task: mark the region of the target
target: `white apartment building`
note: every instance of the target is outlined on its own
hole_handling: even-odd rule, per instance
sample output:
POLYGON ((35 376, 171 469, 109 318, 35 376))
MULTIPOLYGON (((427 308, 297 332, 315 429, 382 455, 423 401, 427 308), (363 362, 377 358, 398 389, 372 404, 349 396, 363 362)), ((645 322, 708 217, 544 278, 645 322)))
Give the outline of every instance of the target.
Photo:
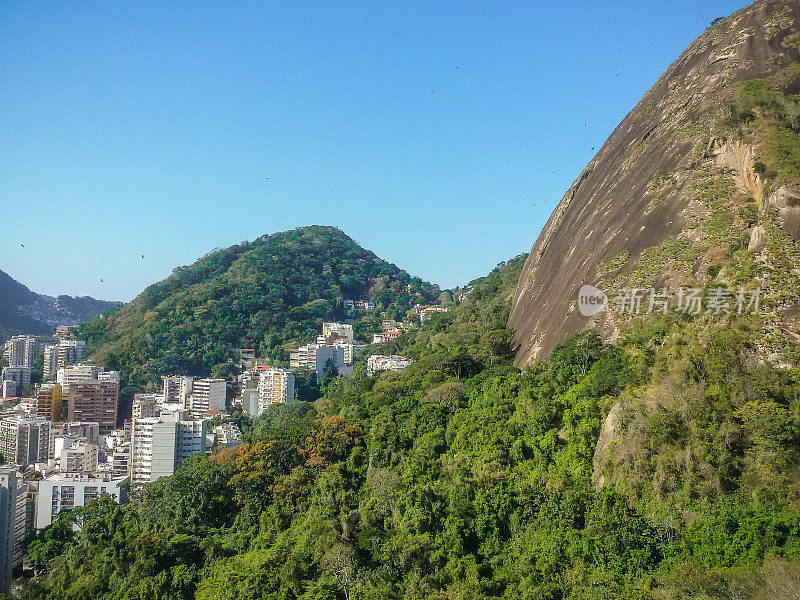
POLYGON ((406 368, 406 367, 414 361, 398 355, 385 356, 383 355, 371 355, 367 361, 367 373, 371 376, 380 371, 390 370, 399 372, 406 368))
POLYGON ((23 545, 26 534, 26 519, 27 485, 23 480, 22 474, 13 466, 3 465, 0 469, 0 592, 8 592, 12 578, 13 568, 21 566, 24 553, 23 545))
POLYGON ((26 367, 30 369, 33 367, 33 363, 37 356, 43 352, 47 342, 32 336, 14 336, 9 340, 5 342, 4 349, 4 356, 8 361, 9 367, 26 367))
POLYGON ((132 409, 132 418, 150 418, 158 416, 160 413, 161 407, 164 403, 164 399, 163 395, 157 394, 134 394, 132 409))
POLYGON ((194 377, 180 376, 171 376, 169 377, 162 377, 163 385, 162 395, 164 404, 180 404, 187 408, 188 405, 188 398, 192 391, 194 381, 194 377))
POLYGON ((59 470, 63 473, 70 473, 93 472, 97 471, 98 465, 99 449, 97 445, 89 443, 84 440, 77 440, 62 448, 59 457, 59 470))
POLYGON ((120 379, 119 372, 117 371, 100 371, 97 375, 97 381, 104 382, 114 382, 119 383, 120 379))
POLYGON ((131 443, 127 442, 114 447, 112 457, 112 477, 116 479, 129 476, 130 473, 131 443))
POLYGON ((43 373, 44 379, 51 379, 56 377, 58 370, 81 360, 85 357, 86 346, 86 342, 82 340, 59 340, 57 344, 47 345, 43 349, 44 356, 43 373))
POLYGON ((325 369, 330 360, 333 366, 337 368, 344 366, 344 349, 340 346, 335 346, 312 344, 299 347, 297 350, 292 350, 290 354, 290 368, 301 368, 305 367, 315 371, 318 377, 324 376, 325 369))
POLYGON ((4 462, 24 467, 39 462, 47 462, 50 455, 50 429, 51 425, 49 421, 39 416, 14 416, 0 419, 0 452, 4 462))
POLYGON ((163 476, 168 476, 174 473, 177 436, 176 422, 165 422, 157 418, 133 419, 131 449, 131 483, 135 485, 154 481, 163 476))
POLYGON ((154 481, 161 477, 173 474, 180 462, 197 453, 203 453, 207 450, 206 439, 209 420, 200 421, 188 418, 185 409, 170 413, 162 411, 160 417, 134 419, 132 429, 131 454, 131 482, 135 485, 154 481))
POLYGON ((191 393, 188 398, 188 403, 187 408, 189 408, 193 417, 199 419, 205 412, 212 411, 224 411, 226 407, 226 394, 227 386, 224 379, 200 379, 194 381, 191 393))
POLYGON ((241 432, 235 423, 228 422, 217 426, 214 429, 214 433, 216 440, 219 444, 221 446, 228 448, 240 445, 242 442, 241 432))
POLYGON ((365 343, 356 341, 352 342, 347 342, 339 340, 333 343, 334 345, 343 349, 343 361, 344 365, 352 365, 355 359, 355 355, 366 347, 365 343))
POLYGON ((207 448, 206 439, 209 421, 207 420, 185 419, 176 422, 177 427, 175 463, 175 468, 186 459, 197 454, 205 453, 207 448))
POLYGON ((57 382, 61 384, 63 393, 68 394, 70 389, 70 385, 74 383, 98 381, 100 373, 102 369, 97 363, 86 362, 63 367, 60 367, 57 372, 57 382))
POLYGON ((13 381, 18 389, 22 387, 30 385, 31 379, 31 369, 24 366, 18 366, 14 367, 8 366, 10 367, 3 367, 1 376, 3 381, 13 381))
POLYGON ((69 364, 78 362, 84 358, 86 353, 86 342, 83 340, 67 340, 63 339, 58 341, 57 360, 57 368, 61 368, 65 367, 69 364))
POLYGON ((44 348, 43 371, 43 379, 48 380, 53 379, 57 375, 58 367, 58 345, 49 345, 44 348))
POLYGON ((45 478, 38 482, 38 495, 36 505, 35 529, 40 530, 52 524, 61 511, 83 506, 105 494, 109 495, 118 502, 126 501, 124 487, 128 480, 127 476, 119 478, 112 478, 109 474, 89 473, 58 473, 45 478))
POLYGON ((335 336, 337 338, 345 341, 354 342, 354 332, 352 324, 343 324, 332 322, 329 323, 323 323, 322 330, 322 335, 319 337, 323 340, 319 343, 327 343, 326 341, 335 336))
POLYGON ((27 336, 14 336, 5 342, 4 347, 4 357, 7 361, 9 366, 27 366, 25 363, 25 349, 27 336))
POLYGON ((294 399, 295 375, 291 370, 278 368, 272 368, 262 371, 259 376, 258 397, 258 414, 262 414, 268 407, 274 404, 288 404, 294 399))
POLYGON ((16 382, 8 380, 2 380, 2 398, 9 398, 16 397, 17 386, 16 382))
POLYGON ((182 376, 162 377, 163 383, 162 399, 163 404, 179 404, 191 411, 192 415, 198 418, 206 411, 224 411, 226 406, 226 383, 224 379, 214 378, 198 379, 182 376))

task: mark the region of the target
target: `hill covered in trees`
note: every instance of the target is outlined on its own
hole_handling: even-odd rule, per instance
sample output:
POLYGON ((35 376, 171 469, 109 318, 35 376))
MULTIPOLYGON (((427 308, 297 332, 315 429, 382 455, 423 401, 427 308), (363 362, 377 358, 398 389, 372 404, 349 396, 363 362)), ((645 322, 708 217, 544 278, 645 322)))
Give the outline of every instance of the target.
POLYGON ((317 402, 277 406, 251 423, 242 418, 246 444, 216 455, 191 458, 174 475, 147 486, 141 499, 120 507, 105 500, 63 515, 31 543, 27 554, 41 574, 24 585, 23 596, 32 599, 370 599, 401 598, 612 599, 770 599, 795 597, 800 584, 800 371, 774 368, 757 357, 758 315, 654 314, 631 319, 615 344, 604 344, 595 332, 586 332, 554 348, 548 359, 521 371, 514 367, 506 321, 514 288, 526 256, 520 256, 478 282, 460 305, 382 348, 415 358, 406 371, 369 377, 360 363, 351 377, 334 379, 317 402))
MULTIPOLYGON (((345 310, 344 299, 371 300, 391 316, 403 316, 412 305, 438 299, 439 288, 412 276, 360 246, 341 231, 332 227, 312 226, 261 237, 253 241, 210 252, 192 265, 176 268, 170 277, 147 288, 131 302, 113 313, 84 324, 80 333, 88 342, 91 356, 112 369, 120 370, 125 390, 130 392, 149 382, 158 384, 160 375, 175 373, 202 375, 225 374, 229 359, 236 359, 235 348, 255 348, 260 354, 279 362, 288 358, 287 349, 292 344, 313 340, 319 331, 322 321, 363 315, 363 311, 345 310)), ((374 314, 356 327, 368 328, 378 323, 379 316, 374 314)))

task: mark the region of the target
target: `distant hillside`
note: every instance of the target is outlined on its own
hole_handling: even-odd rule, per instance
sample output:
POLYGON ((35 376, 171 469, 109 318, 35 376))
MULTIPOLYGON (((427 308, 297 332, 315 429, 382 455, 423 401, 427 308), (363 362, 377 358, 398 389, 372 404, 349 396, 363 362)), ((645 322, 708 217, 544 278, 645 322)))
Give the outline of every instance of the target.
POLYGON ((235 358, 234 348, 251 347, 276 360, 286 359, 290 343, 313 340, 324 320, 354 317, 361 313, 344 310, 344 299, 370 299, 391 315, 402 317, 413 304, 434 301, 440 292, 438 287, 422 281, 364 249, 341 231, 333 227, 313 226, 261 237, 253 241, 211 252, 190 266, 176 268, 170 277, 150 286, 131 302, 107 317, 86 323, 82 331, 95 358, 119 370, 128 388, 150 381, 157 382, 160 375, 170 373, 208 374, 224 372, 228 359, 235 358))
POLYGON ((56 298, 35 293, 0 270, 0 340, 19 334, 45 335, 52 333, 57 325, 75 325, 95 317, 104 311, 119 305, 122 303, 95 299, 90 297, 74 297, 63 295, 56 298))

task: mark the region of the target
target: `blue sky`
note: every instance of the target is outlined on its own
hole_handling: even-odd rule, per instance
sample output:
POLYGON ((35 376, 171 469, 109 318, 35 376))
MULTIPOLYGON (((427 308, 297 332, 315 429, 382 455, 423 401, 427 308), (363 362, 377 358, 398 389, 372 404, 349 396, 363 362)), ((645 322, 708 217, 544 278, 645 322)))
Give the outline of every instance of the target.
POLYGON ((613 129, 676 57, 713 19, 741 8, 745 2, 717 0, 659 1, 605 0, 594 2, 460 2, 82 3, 5 2, 0 9, 0 204, 4 225, 0 238, 0 268, 37 292, 130 300, 145 287, 210 250, 310 223, 335 225, 380 256, 417 275, 450 288, 487 273, 497 263, 529 250, 558 200, 613 129))

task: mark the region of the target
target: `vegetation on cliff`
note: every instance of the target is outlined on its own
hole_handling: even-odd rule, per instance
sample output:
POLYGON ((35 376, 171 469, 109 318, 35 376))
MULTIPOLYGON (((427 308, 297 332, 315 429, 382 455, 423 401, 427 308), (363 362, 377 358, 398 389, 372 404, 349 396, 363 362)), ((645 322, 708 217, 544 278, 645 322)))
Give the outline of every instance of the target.
POLYGON ((26 585, 27 598, 181 599, 488 598, 771 598, 800 584, 800 523, 798 485, 800 418, 800 372, 779 369, 757 362, 753 342, 758 333, 757 317, 658 316, 639 321, 615 345, 604 345, 595 333, 585 333, 554 349, 548 361, 522 371, 513 368, 505 324, 511 296, 524 256, 509 262, 480 282, 460 305, 389 346, 416 359, 404 372, 367 377, 361 363, 352 377, 335 379, 318 402, 275 407, 246 428, 246 444, 208 458, 200 455, 186 462, 176 474, 147 486, 141 499, 120 507, 105 501, 63 515, 32 542, 27 553, 41 573, 26 585), (595 446, 609 408, 619 404, 621 418, 601 461, 595 460, 595 446))

